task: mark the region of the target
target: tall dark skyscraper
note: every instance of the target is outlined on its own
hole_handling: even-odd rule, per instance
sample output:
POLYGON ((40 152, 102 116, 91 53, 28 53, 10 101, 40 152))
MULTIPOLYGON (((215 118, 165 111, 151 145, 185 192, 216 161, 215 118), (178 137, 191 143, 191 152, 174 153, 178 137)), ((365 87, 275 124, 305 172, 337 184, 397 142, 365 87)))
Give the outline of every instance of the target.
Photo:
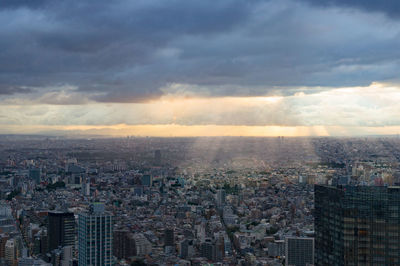
POLYGON ((202 243, 201 244, 201 256, 205 257, 206 258, 211 261, 214 261, 215 259, 215 247, 212 242, 211 239, 206 239, 206 241, 202 243))
POLYGON ((315 244, 315 261, 316 265, 400 265, 400 187, 366 186, 350 186, 336 187, 315 185, 315 229, 316 233, 315 244))
POLYGON ((75 242, 75 218, 73 213, 63 212, 49 212, 48 217, 48 245, 49 251, 56 249, 60 246, 74 246, 75 242))
POLYGON ((174 246, 174 230, 172 229, 165 229, 164 234, 164 246, 174 246))
POLYGON ((133 237, 129 231, 130 230, 118 229, 120 230, 115 230, 113 233, 113 255, 120 259, 122 258, 127 259, 130 257, 135 256, 136 251, 135 244, 133 237))
POLYGON ((296 237, 287 237, 285 240, 285 265, 290 266, 288 265, 305 266, 310 265, 314 265, 314 238, 296 237))

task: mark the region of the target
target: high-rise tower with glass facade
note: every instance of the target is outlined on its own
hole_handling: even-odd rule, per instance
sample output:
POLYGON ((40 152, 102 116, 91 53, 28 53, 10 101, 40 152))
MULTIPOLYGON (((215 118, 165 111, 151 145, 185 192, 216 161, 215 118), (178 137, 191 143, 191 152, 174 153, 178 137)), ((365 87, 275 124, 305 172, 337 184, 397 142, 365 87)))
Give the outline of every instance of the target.
POLYGON ((339 187, 315 185, 315 265, 400 265, 400 187, 368 186, 340 186, 339 187))
POLYGON ((78 230, 79 248, 79 266, 107 266, 113 264, 112 243, 112 216, 104 211, 104 205, 100 203, 93 203, 90 207, 88 212, 79 214, 78 230))
POLYGON ((49 243, 48 244, 49 251, 56 249, 60 247, 69 246, 75 246, 75 238, 76 234, 75 229, 75 218, 73 213, 65 212, 49 212, 48 217, 48 228, 47 230, 49 243))

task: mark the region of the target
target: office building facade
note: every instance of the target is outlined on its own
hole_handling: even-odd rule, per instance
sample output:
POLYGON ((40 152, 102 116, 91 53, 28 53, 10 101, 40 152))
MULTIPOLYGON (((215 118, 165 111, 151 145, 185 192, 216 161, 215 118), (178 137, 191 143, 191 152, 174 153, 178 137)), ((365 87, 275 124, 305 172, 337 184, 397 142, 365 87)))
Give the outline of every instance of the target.
POLYGON ((79 248, 79 266, 98 266, 102 265, 107 266, 113 264, 112 244, 113 240, 113 233, 112 216, 104 211, 104 205, 99 203, 91 205, 88 212, 79 214, 78 230, 79 248))
POLYGON ((132 235, 129 230, 125 229, 117 229, 119 230, 114 230, 113 235, 113 254, 119 259, 127 259, 131 257, 136 255, 135 248, 135 242, 132 235))
POLYGON ((75 217, 73 213, 65 212, 49 212, 48 215, 48 247, 49 251, 56 249, 60 247, 71 246, 75 247, 75 217))
POLYGON ((400 265, 400 187, 368 186, 325 186, 315 185, 315 261, 316 265, 400 265))
POLYGON ((37 184, 39 184, 41 181, 41 170, 38 168, 31 168, 29 171, 29 178, 35 182, 37 184))
POLYGON ((226 193, 224 189, 219 189, 217 192, 217 205, 220 207, 225 205, 226 195, 226 193))
POLYGON ((285 246, 286 244, 285 251, 286 251, 285 258, 285 265, 290 266, 303 266, 314 265, 314 238, 296 237, 287 237, 285 240, 285 246))
POLYGON ((143 175, 141 178, 141 183, 143 186, 150 187, 152 186, 152 176, 150 175, 143 175))
POLYGON ((164 232, 164 246, 173 246, 175 245, 174 240, 174 230, 172 229, 165 229, 164 232))

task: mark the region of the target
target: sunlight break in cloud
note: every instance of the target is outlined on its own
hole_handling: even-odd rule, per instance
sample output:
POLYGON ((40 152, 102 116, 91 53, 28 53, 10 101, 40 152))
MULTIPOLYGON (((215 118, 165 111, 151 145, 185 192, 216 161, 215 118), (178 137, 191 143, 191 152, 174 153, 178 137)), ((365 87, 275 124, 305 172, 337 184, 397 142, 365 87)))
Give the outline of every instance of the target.
MULTIPOLYGON (((397 134, 397 126, 400 126, 400 90, 397 85, 380 83, 374 83, 367 87, 353 87, 324 90, 313 93, 305 93, 301 90, 289 96, 241 97, 183 97, 176 94, 169 94, 158 99, 144 103, 119 103, 105 104, 92 102, 76 105, 67 105, 45 104, 31 100, 24 104, 17 104, 11 103, 0 105, 0 123, 4 132, 8 125, 14 125, 27 132, 32 128, 48 127, 51 132, 53 126, 55 130, 74 130, 115 135, 133 134, 146 135, 146 129, 149 135, 180 136, 186 131, 188 135, 256 135, 285 135, 289 136, 298 135, 349 135, 382 133, 397 134), (8 114, 13 113, 12 119, 8 114)), ((69 95, 64 95, 69 91, 65 89, 63 96, 68 99, 69 95)))

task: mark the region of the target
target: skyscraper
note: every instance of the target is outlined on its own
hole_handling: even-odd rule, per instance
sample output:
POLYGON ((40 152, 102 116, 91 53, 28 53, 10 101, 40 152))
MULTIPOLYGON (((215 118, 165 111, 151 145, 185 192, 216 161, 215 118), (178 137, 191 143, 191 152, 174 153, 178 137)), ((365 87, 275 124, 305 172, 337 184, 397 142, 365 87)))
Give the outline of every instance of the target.
POLYGON ((224 205, 225 205, 226 194, 224 189, 221 189, 217 190, 217 205, 220 207, 224 205))
POLYGON ((316 233, 315 244, 315 261, 316 265, 400 265, 400 187, 366 186, 343 186, 336 187, 315 185, 315 229, 316 233))
POLYGON ((179 256, 184 259, 188 258, 189 254, 189 244, 193 242, 192 240, 184 239, 179 244, 179 256))
POLYGON ((164 245, 167 246, 174 246, 174 230, 172 229, 165 229, 164 234, 164 245))
POLYGON ((48 245, 49 251, 56 249, 61 246, 75 246, 75 218, 73 213, 65 212, 49 212, 48 217, 48 245))
POLYGON ((225 246, 224 239, 223 235, 220 235, 217 240, 215 246, 215 256, 217 261, 221 261, 225 256, 225 246))
POLYGON ((114 230, 113 235, 113 254, 119 259, 127 259, 135 255, 135 242, 133 238, 133 235, 126 229, 117 229, 119 230, 114 230))
POLYGON ((212 242, 211 239, 206 239, 205 242, 201 243, 201 256, 206 258, 210 261, 214 261, 215 259, 215 247, 212 242))
POLYGON ((99 203, 91 204, 88 212, 79 214, 79 220, 78 227, 79 231, 78 235, 79 241, 79 266, 98 265, 106 265, 104 266, 112 265, 112 216, 105 211, 104 204, 99 203))
POLYGON ((145 176, 144 174, 141 178, 141 184, 144 186, 150 186, 148 187, 152 186, 152 176, 147 174, 145 176))
POLYGON ((285 260, 287 266, 291 265, 300 266, 314 265, 314 238, 294 237, 288 237, 285 239, 286 249, 285 247, 286 253, 285 260))
POLYGON ((40 181, 41 175, 41 170, 38 168, 33 168, 29 170, 29 178, 35 182, 37 184, 39 184, 41 180, 40 181))

